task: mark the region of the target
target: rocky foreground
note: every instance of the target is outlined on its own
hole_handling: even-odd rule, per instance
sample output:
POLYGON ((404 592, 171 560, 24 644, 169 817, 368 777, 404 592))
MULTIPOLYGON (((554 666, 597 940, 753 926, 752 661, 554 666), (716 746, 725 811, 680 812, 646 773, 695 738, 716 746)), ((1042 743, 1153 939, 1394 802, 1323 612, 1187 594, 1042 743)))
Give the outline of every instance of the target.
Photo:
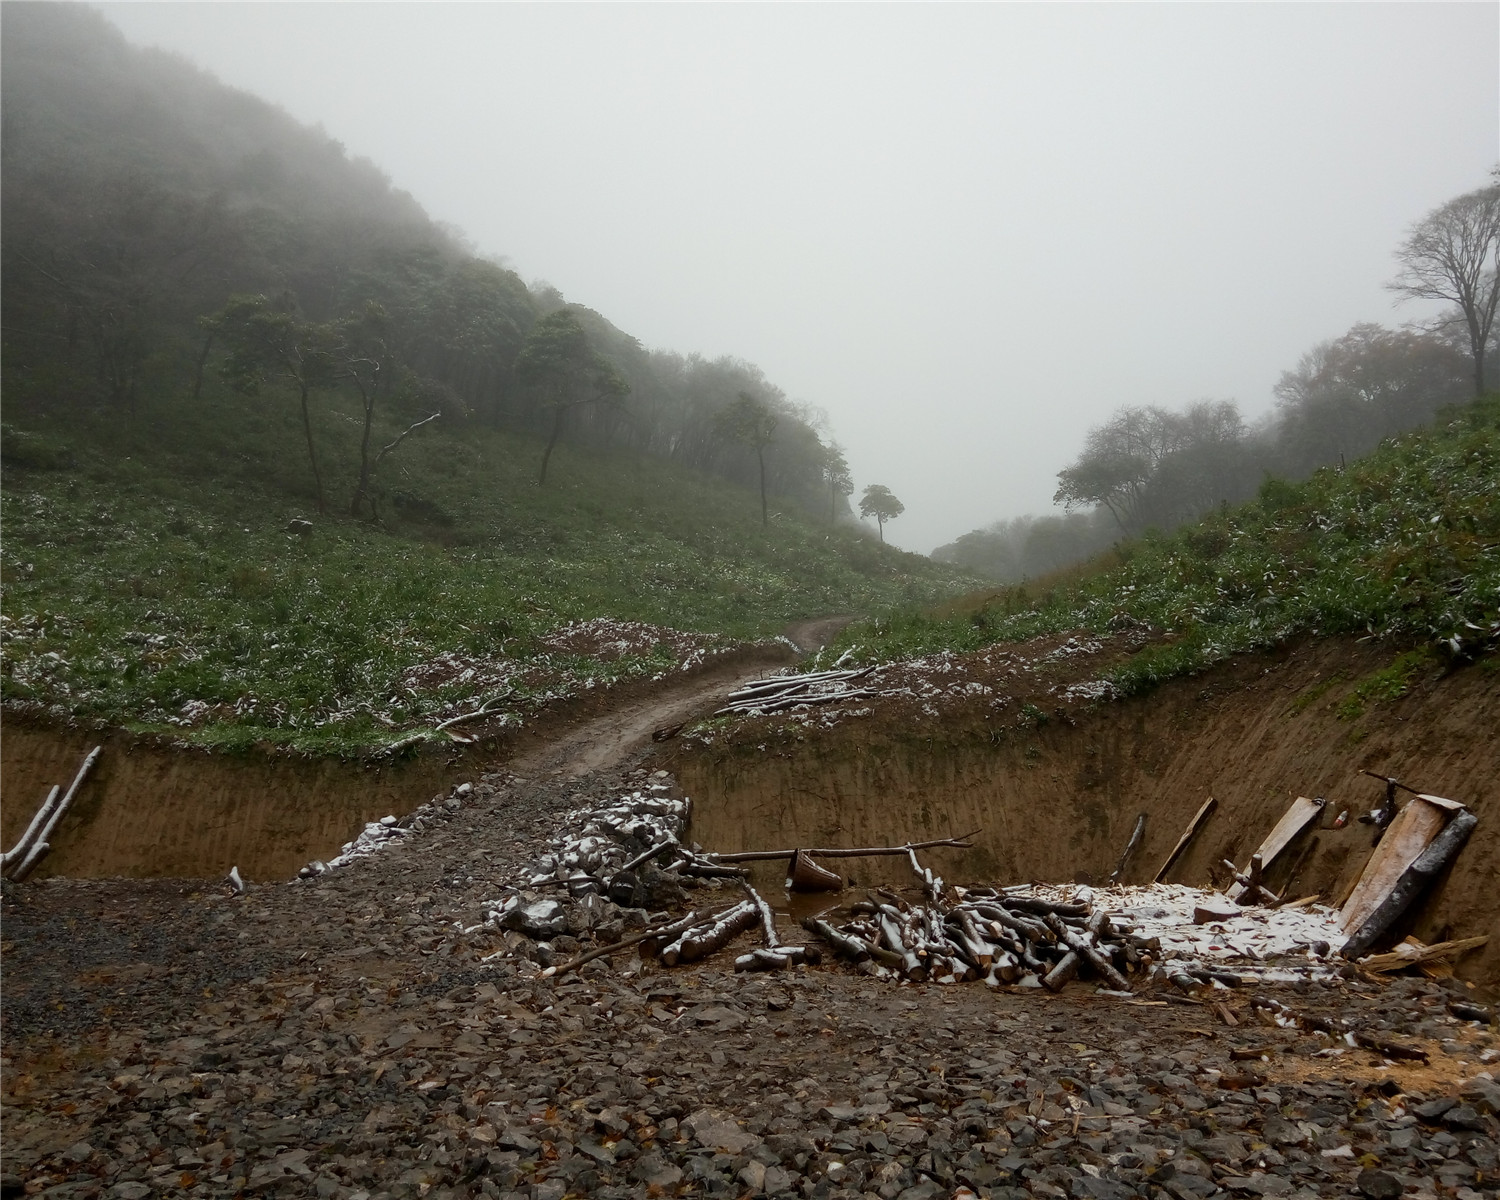
POLYGON ((1411 978, 1383 985, 1354 978, 1275 987, 1214 992, 1211 1005, 1147 990, 1127 1001, 1075 983, 1061 994, 886 983, 833 964, 749 977, 729 973, 732 954, 671 971, 629 956, 543 979, 523 938, 480 924, 499 884, 523 878, 566 812, 643 782, 639 772, 563 783, 490 776, 432 809, 419 832, 304 883, 251 886, 243 897, 201 882, 39 882, 5 896, 4 951, 4 1195, 141 1198, 150 1196, 517 1197, 706 1195, 1091 1197, 1474 1197, 1500 1194, 1500 1069, 1494 1027, 1453 1016, 1449 1002, 1474 999, 1461 983, 1411 978), (1427 1056, 1394 1061, 1307 1026, 1321 1018, 1427 1056))

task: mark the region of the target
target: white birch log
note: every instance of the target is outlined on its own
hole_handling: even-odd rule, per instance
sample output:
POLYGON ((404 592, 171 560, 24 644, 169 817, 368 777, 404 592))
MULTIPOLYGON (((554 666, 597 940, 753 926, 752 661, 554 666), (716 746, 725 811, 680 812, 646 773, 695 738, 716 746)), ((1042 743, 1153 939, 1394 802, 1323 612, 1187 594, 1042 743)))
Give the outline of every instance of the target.
POLYGON ((95 747, 88 753, 68 790, 53 808, 41 830, 36 835, 31 848, 11 874, 10 878, 17 883, 23 881, 50 850, 49 838, 63 817, 82 783, 102 752, 102 745, 95 747))

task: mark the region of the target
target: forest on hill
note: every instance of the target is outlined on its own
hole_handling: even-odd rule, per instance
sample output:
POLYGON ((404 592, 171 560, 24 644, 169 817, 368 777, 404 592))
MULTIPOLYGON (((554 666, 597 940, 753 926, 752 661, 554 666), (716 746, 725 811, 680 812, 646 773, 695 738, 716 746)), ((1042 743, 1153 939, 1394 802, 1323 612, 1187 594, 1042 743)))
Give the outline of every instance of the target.
POLYGON ((1118 547, 1112 558, 1035 583, 985 589, 941 610, 911 608, 847 628, 825 654, 878 662, 967 653, 1050 634, 1103 637, 1123 631, 1149 633, 1142 646, 1097 683, 1095 699, 1136 694, 1176 676, 1194 673, 1233 655, 1287 645, 1299 638, 1353 636, 1393 646, 1391 666, 1362 683, 1357 703, 1398 698, 1421 667, 1477 662, 1490 674, 1500 662, 1500 397, 1490 395, 1450 409, 1434 426, 1389 438, 1369 454, 1339 467, 1322 467, 1301 483, 1268 478, 1249 502, 1216 509, 1168 534, 1154 531, 1118 547))
MULTIPOLYGON (((818 414, 794 403, 750 363, 648 349, 599 314, 470 251, 461 235, 434 222, 370 162, 351 157, 329 136, 163 52, 133 47, 96 12, 83 6, 16 3, 4 9, 4 382, 10 423, 101 407, 135 420, 198 401, 226 365, 247 393, 259 382, 354 398, 398 430, 437 412, 449 432, 480 426, 583 447, 642 454, 758 489, 762 462, 723 414, 746 396, 775 428, 764 466, 766 491, 811 513, 847 515, 852 483, 840 450, 821 430, 818 414), (571 349, 522 357, 549 317, 575 330, 571 349)), ((310 488, 317 493, 316 453, 336 434, 309 421, 310 488)), ((336 481, 359 508, 354 479, 336 481)))
POLYGON ((775 636, 792 619, 932 602, 973 585, 971 575, 885 545, 849 514, 849 469, 817 420, 747 363, 649 350, 598 314, 473 253, 367 162, 256 98, 227 88, 177 57, 130 46, 95 10, 71 4, 3 5, 3 294, 3 594, 0 687, 8 715, 115 725, 217 747, 364 753, 440 740, 433 726, 482 702, 503 726, 596 687, 704 665, 742 640, 775 636))
POLYGON ((1266 479, 1303 480, 1320 467, 1344 465, 1368 453, 1390 436, 1430 423, 1445 409, 1483 395, 1500 379, 1500 344, 1494 334, 1500 287, 1500 171, 1498 167, 1489 185, 1451 200, 1418 222, 1395 255, 1399 267, 1389 286, 1402 299, 1439 301, 1444 307, 1435 320, 1394 330, 1368 321, 1310 349, 1275 385, 1273 410, 1257 423, 1247 422, 1235 400, 1200 400, 1177 410, 1155 405, 1123 407, 1089 432, 1079 457, 1060 471, 1054 502, 1065 508, 1062 514, 1014 517, 973 531, 936 550, 933 556, 1005 583, 1033 579, 1071 565, 1149 530, 1169 531, 1215 508, 1251 499, 1266 479))

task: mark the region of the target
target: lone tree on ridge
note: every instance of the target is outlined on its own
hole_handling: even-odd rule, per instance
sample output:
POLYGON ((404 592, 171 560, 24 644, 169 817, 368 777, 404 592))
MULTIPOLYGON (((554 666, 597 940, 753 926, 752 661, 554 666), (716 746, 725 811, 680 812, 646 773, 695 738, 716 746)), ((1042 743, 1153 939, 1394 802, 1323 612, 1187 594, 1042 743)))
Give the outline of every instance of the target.
POLYGON ((885 522, 896 518, 904 512, 904 506, 885 485, 871 484, 865 488, 860 503, 860 513, 863 518, 875 517, 880 531, 880 539, 883 544, 883 527, 885 522))

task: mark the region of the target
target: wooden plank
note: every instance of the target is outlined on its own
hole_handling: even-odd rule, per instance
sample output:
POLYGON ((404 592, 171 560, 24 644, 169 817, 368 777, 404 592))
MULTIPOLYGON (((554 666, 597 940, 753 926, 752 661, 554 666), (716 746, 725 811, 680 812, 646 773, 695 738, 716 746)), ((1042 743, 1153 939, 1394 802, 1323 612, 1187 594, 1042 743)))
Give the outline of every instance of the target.
POLYGON ((1351 933, 1362 926, 1411 865, 1448 822, 1452 801, 1434 803, 1425 796, 1417 796, 1398 812, 1379 843, 1341 911, 1341 924, 1345 933, 1351 933))
POLYGON ((1200 808, 1187 827, 1153 879, 1153 883, 1159 883, 1193 837, 1202 821, 1217 807, 1217 800, 1213 797, 1209 797, 1200 808))
POLYGON ((1472 937, 1428 945, 1424 945, 1412 938, 1408 938, 1392 952, 1371 956, 1361 960, 1359 967, 1374 974, 1456 957, 1469 950, 1481 947, 1489 941, 1488 935, 1472 937))
MULTIPOLYGON (((1256 853, 1260 855, 1263 869, 1269 869, 1276 858, 1323 810, 1323 802, 1305 797, 1298 797, 1286 811, 1263 841, 1256 853)), ((1235 883, 1228 892, 1230 900, 1237 900, 1244 889, 1235 883)))

